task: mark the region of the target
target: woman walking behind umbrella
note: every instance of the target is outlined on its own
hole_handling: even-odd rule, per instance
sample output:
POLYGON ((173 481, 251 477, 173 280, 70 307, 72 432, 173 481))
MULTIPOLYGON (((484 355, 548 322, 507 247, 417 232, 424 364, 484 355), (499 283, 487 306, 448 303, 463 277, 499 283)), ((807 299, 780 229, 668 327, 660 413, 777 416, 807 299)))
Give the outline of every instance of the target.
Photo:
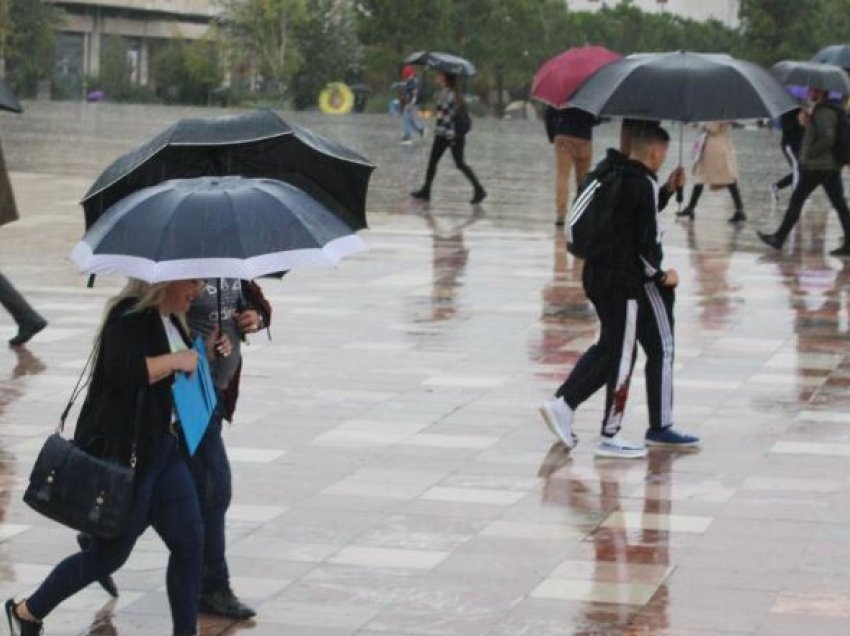
POLYGON ((457 114, 465 108, 457 76, 449 73, 440 72, 436 75, 441 89, 437 97, 437 115, 434 139, 426 173, 425 184, 418 190, 411 193, 412 197, 425 201, 430 200, 431 186, 435 176, 438 163, 447 148, 451 149, 452 156, 458 169, 465 175, 475 189, 470 203, 477 204, 484 200, 486 192, 469 166, 465 163, 464 156, 466 131, 457 129, 457 114))
POLYGON ((704 142, 701 151, 693 169, 695 183, 688 206, 676 214, 680 217, 694 218, 696 206, 702 194, 706 184, 714 188, 727 187, 730 193, 735 207, 735 213, 727 220, 731 223, 747 221, 737 183, 738 177, 738 170, 735 151, 729 131, 731 125, 727 122, 710 122, 703 125, 704 142))
MULTIPOLYGON (((4 605, 11 632, 26 636, 42 633, 42 620, 63 601, 96 580, 114 572, 127 560, 138 537, 152 525, 170 551, 166 582, 175 636, 197 635, 197 618, 201 584, 204 538, 197 492, 181 449, 171 387, 175 372, 194 373, 198 361, 196 352, 191 349, 184 316, 200 291, 200 280, 186 280, 152 284, 131 280, 117 297, 110 302, 97 344, 97 353, 88 392, 77 424, 75 438, 82 446, 100 442, 109 457, 125 463, 130 462, 138 403, 141 407, 137 453, 135 501, 129 524, 123 535, 110 540, 95 538, 87 548, 61 561, 30 597, 17 603, 11 598, 4 605)), ((207 339, 207 354, 211 357, 214 346, 227 355, 232 347, 228 338, 207 339)))

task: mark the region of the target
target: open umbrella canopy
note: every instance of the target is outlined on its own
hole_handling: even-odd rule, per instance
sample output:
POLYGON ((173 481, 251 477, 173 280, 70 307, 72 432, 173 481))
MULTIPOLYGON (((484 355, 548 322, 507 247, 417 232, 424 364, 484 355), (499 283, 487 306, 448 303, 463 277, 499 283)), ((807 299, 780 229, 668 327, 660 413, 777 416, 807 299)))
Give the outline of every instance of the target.
POLYGON ((5 110, 17 113, 22 113, 23 109, 14 93, 7 83, 0 78, 0 110, 5 110))
POLYGON ((469 61, 461 57, 448 53, 432 51, 420 51, 410 54, 405 60, 406 64, 423 65, 448 74, 457 75, 472 76, 477 73, 475 66, 469 61))
POLYGON ((827 46, 821 49, 812 59, 812 61, 836 65, 846 69, 850 69, 850 45, 846 44, 836 44, 827 46))
POLYGON ((601 68, 622 58, 620 54, 613 52, 601 46, 585 46, 571 48, 545 62, 534 75, 531 96, 555 108, 562 108, 566 107, 568 99, 585 80, 601 68))
POLYGON ((783 86, 769 73, 758 65, 722 54, 701 54, 685 52, 669 52, 630 55, 599 70, 584 83, 570 99, 571 105, 596 115, 617 116, 641 119, 657 119, 683 122, 716 121, 757 118, 774 118, 797 107, 783 86))
POLYGON ((835 65, 816 62, 808 62, 785 60, 777 63, 771 68, 771 73, 783 84, 787 86, 800 86, 822 90, 832 93, 838 93, 844 95, 850 94, 850 80, 844 70, 840 67, 835 65))
POLYGON ((213 118, 193 118, 181 120, 149 141, 119 158, 104 170, 83 198, 86 228, 90 228, 104 211, 119 200, 140 189, 173 179, 228 175, 282 180, 297 186, 321 202, 352 227, 366 228, 366 197, 369 179, 375 166, 369 160, 345 146, 302 127, 286 122, 271 110, 256 110, 239 114, 213 118))
POLYGON ((232 278, 251 279, 272 273, 299 268, 336 266, 343 257, 365 249, 365 244, 349 225, 313 197, 288 183, 276 180, 233 177, 202 177, 193 179, 171 180, 135 192, 108 209, 73 249, 71 257, 84 274, 113 273, 153 282, 195 278, 232 278))

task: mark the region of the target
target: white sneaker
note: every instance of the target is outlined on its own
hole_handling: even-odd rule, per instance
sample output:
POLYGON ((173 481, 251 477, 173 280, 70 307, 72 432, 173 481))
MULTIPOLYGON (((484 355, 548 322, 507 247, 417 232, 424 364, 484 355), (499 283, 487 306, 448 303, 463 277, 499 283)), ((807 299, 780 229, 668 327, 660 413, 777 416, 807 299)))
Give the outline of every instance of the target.
POLYGON ((612 437, 602 437, 594 451, 595 457, 601 457, 627 459, 639 459, 645 457, 647 452, 644 446, 640 444, 634 444, 626 441, 619 433, 612 437))
POLYGON ((564 445, 569 449, 574 448, 578 442, 578 438, 573 432, 571 427, 572 415, 572 409, 570 409, 563 399, 557 398, 545 402, 539 407, 539 411, 547 426, 564 445))

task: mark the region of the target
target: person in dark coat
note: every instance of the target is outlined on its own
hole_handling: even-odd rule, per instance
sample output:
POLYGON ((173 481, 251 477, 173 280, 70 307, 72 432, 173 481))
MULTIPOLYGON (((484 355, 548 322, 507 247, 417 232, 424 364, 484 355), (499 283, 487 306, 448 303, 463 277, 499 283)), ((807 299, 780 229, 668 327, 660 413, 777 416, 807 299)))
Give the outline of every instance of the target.
POLYGON ((569 198, 569 182, 571 170, 575 175, 576 189, 580 188, 590 170, 593 154, 592 149, 593 127, 599 123, 598 119, 589 113, 576 108, 557 109, 551 106, 546 108, 545 119, 546 132, 550 142, 554 145, 556 164, 556 226, 564 226, 569 198))
POLYGON ((838 215, 844 234, 842 245, 831 251, 831 255, 844 257, 850 255, 850 209, 847 204, 840 172, 842 167, 836 159, 834 150, 841 123, 840 118, 847 117, 844 109, 827 101, 827 92, 817 89, 811 89, 810 94, 813 107, 800 110, 800 123, 805 127, 800 152, 800 163, 801 169, 799 181, 793 192, 780 227, 772 234, 757 232, 763 242, 777 250, 781 248, 799 219, 804 203, 814 190, 822 186, 838 215))
MULTIPOLYGON (((25 299, 5 276, 0 273, 0 302, 13 318, 18 326, 18 333, 8 341, 10 346, 19 346, 24 344, 47 326, 47 322, 25 299)), ((19 218, 17 208, 2 152, 0 147, 0 226, 14 221, 19 218)))
POLYGON ((430 200, 432 183, 435 177, 438 163, 447 148, 451 150, 452 156, 458 169, 463 173, 473 187, 473 196, 470 203, 477 204, 484 200, 486 192, 470 167, 465 163, 464 154, 466 133, 456 130, 457 115, 464 105, 459 83, 456 75, 441 72, 436 75, 441 88, 437 97, 437 115, 434 136, 424 184, 420 189, 411 193, 413 198, 425 201, 430 200))
MULTIPOLYGON (((98 340, 92 377, 75 432, 75 441, 88 448, 100 449, 100 456, 136 466, 136 495, 129 525, 123 534, 113 539, 93 538, 87 548, 61 561, 31 596, 19 602, 9 599, 4 606, 10 626, 14 625, 21 636, 41 634, 43 619, 64 600, 95 581, 116 571, 129 557, 138 537, 152 525, 170 550, 166 582, 175 636, 196 635, 202 572, 204 537, 197 492, 183 451, 171 387, 176 372, 194 373, 199 358, 191 346, 184 316, 200 290, 200 281, 188 280, 153 284, 132 280, 110 304, 98 340), (132 450, 138 424, 137 451, 132 450), (139 399, 142 416, 137 423, 139 399)), ((211 358, 215 347, 224 355, 230 355, 231 342, 217 333, 207 340, 207 356, 211 358)))

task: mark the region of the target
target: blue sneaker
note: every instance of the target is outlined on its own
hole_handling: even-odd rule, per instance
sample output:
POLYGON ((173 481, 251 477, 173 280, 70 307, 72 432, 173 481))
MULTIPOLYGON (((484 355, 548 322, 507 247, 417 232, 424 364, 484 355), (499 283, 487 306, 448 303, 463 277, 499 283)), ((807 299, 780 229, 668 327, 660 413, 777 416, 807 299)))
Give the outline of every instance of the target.
POLYGON ((698 437, 678 432, 674 428, 670 427, 665 429, 649 429, 646 434, 645 438, 645 442, 647 446, 675 448, 694 448, 700 446, 700 440, 698 437))

